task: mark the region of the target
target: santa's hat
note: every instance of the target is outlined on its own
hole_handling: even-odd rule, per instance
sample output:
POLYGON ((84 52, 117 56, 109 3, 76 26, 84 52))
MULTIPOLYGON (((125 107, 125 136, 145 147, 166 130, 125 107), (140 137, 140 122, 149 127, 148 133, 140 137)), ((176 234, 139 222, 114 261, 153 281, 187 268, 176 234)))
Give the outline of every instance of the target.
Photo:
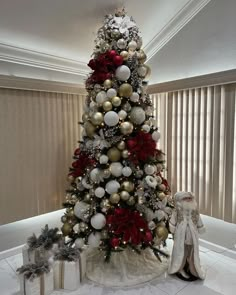
POLYGON ((183 191, 181 192, 177 192, 174 196, 176 202, 178 202, 182 200, 183 199, 188 197, 189 198, 194 198, 193 194, 191 192, 187 192, 183 191))

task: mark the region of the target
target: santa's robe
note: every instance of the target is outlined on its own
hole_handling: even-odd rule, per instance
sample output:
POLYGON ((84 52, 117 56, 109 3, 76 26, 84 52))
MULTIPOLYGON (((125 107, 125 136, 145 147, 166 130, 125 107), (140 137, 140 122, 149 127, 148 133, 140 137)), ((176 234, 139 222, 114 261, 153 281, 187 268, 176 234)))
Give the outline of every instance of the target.
POLYGON ((174 244, 173 249, 170 266, 168 271, 170 275, 179 272, 183 264, 183 260, 185 257, 186 244, 192 244, 193 248, 193 261, 192 262, 194 266, 198 276, 201 280, 205 278, 205 272, 200 265, 199 250, 198 233, 204 233, 205 229, 201 220, 201 218, 197 210, 185 210, 177 208, 177 209, 173 211, 169 224, 170 230, 174 235, 174 244))

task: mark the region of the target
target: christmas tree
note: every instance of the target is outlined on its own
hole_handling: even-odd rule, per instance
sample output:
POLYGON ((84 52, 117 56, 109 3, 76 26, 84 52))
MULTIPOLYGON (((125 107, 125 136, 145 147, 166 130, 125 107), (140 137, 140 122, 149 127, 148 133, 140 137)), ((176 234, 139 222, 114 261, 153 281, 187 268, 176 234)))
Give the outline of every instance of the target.
POLYGON ((93 57, 88 64, 92 71, 86 81, 87 97, 82 118, 83 135, 78 148, 74 152, 74 160, 68 176, 70 184, 64 205, 67 209, 62 219, 63 224, 62 229, 63 234, 69 238, 69 243, 81 249, 86 245, 99 248, 105 251, 105 258, 108 259, 113 251, 123 251, 127 246, 140 253, 142 249, 149 247, 158 255, 158 246, 165 243, 168 233, 168 220, 173 206, 167 181, 162 175, 164 167, 164 154, 158 148, 158 142, 160 135, 154 124, 152 101, 146 92, 147 78, 150 73, 150 68, 144 64, 147 57, 141 48, 142 42, 139 31, 133 19, 126 15, 125 10, 119 10, 115 14, 106 16, 102 27, 98 30, 93 57))

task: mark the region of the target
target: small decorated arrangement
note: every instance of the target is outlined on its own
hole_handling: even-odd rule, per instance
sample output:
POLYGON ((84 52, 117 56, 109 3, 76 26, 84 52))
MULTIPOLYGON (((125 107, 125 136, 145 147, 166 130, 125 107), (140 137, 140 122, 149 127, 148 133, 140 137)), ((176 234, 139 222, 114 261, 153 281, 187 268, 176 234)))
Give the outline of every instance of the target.
POLYGON ((49 228, 47 224, 42 230, 41 235, 38 237, 34 234, 28 238, 27 243, 23 248, 22 250, 23 260, 23 264, 36 263, 40 261, 41 260, 46 260, 50 258, 52 256, 54 251, 58 248, 58 243, 63 240, 62 239, 62 234, 61 236, 58 232, 58 228, 49 229, 49 228))
POLYGON ((73 248, 65 245, 58 250, 55 254, 54 259, 54 266, 53 264, 54 272, 54 285, 55 289, 76 290, 79 286, 83 279, 85 275, 86 267, 86 259, 85 252, 80 252, 79 248, 73 248))
POLYGON ((52 293, 54 289, 53 275, 53 271, 50 267, 47 261, 41 261, 35 264, 30 264, 24 265, 16 270, 19 273, 20 277, 20 291, 22 295, 48 295, 52 293))

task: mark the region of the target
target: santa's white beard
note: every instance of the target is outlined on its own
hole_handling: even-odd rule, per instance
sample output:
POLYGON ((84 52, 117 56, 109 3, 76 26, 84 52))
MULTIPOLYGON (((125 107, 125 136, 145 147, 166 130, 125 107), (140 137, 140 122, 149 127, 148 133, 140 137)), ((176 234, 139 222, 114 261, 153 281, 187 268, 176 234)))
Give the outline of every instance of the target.
POLYGON ((179 203, 178 206, 182 209, 187 211, 192 210, 196 210, 197 208, 197 204, 196 200, 193 199, 192 201, 184 201, 184 200, 180 202, 177 203, 179 203))

